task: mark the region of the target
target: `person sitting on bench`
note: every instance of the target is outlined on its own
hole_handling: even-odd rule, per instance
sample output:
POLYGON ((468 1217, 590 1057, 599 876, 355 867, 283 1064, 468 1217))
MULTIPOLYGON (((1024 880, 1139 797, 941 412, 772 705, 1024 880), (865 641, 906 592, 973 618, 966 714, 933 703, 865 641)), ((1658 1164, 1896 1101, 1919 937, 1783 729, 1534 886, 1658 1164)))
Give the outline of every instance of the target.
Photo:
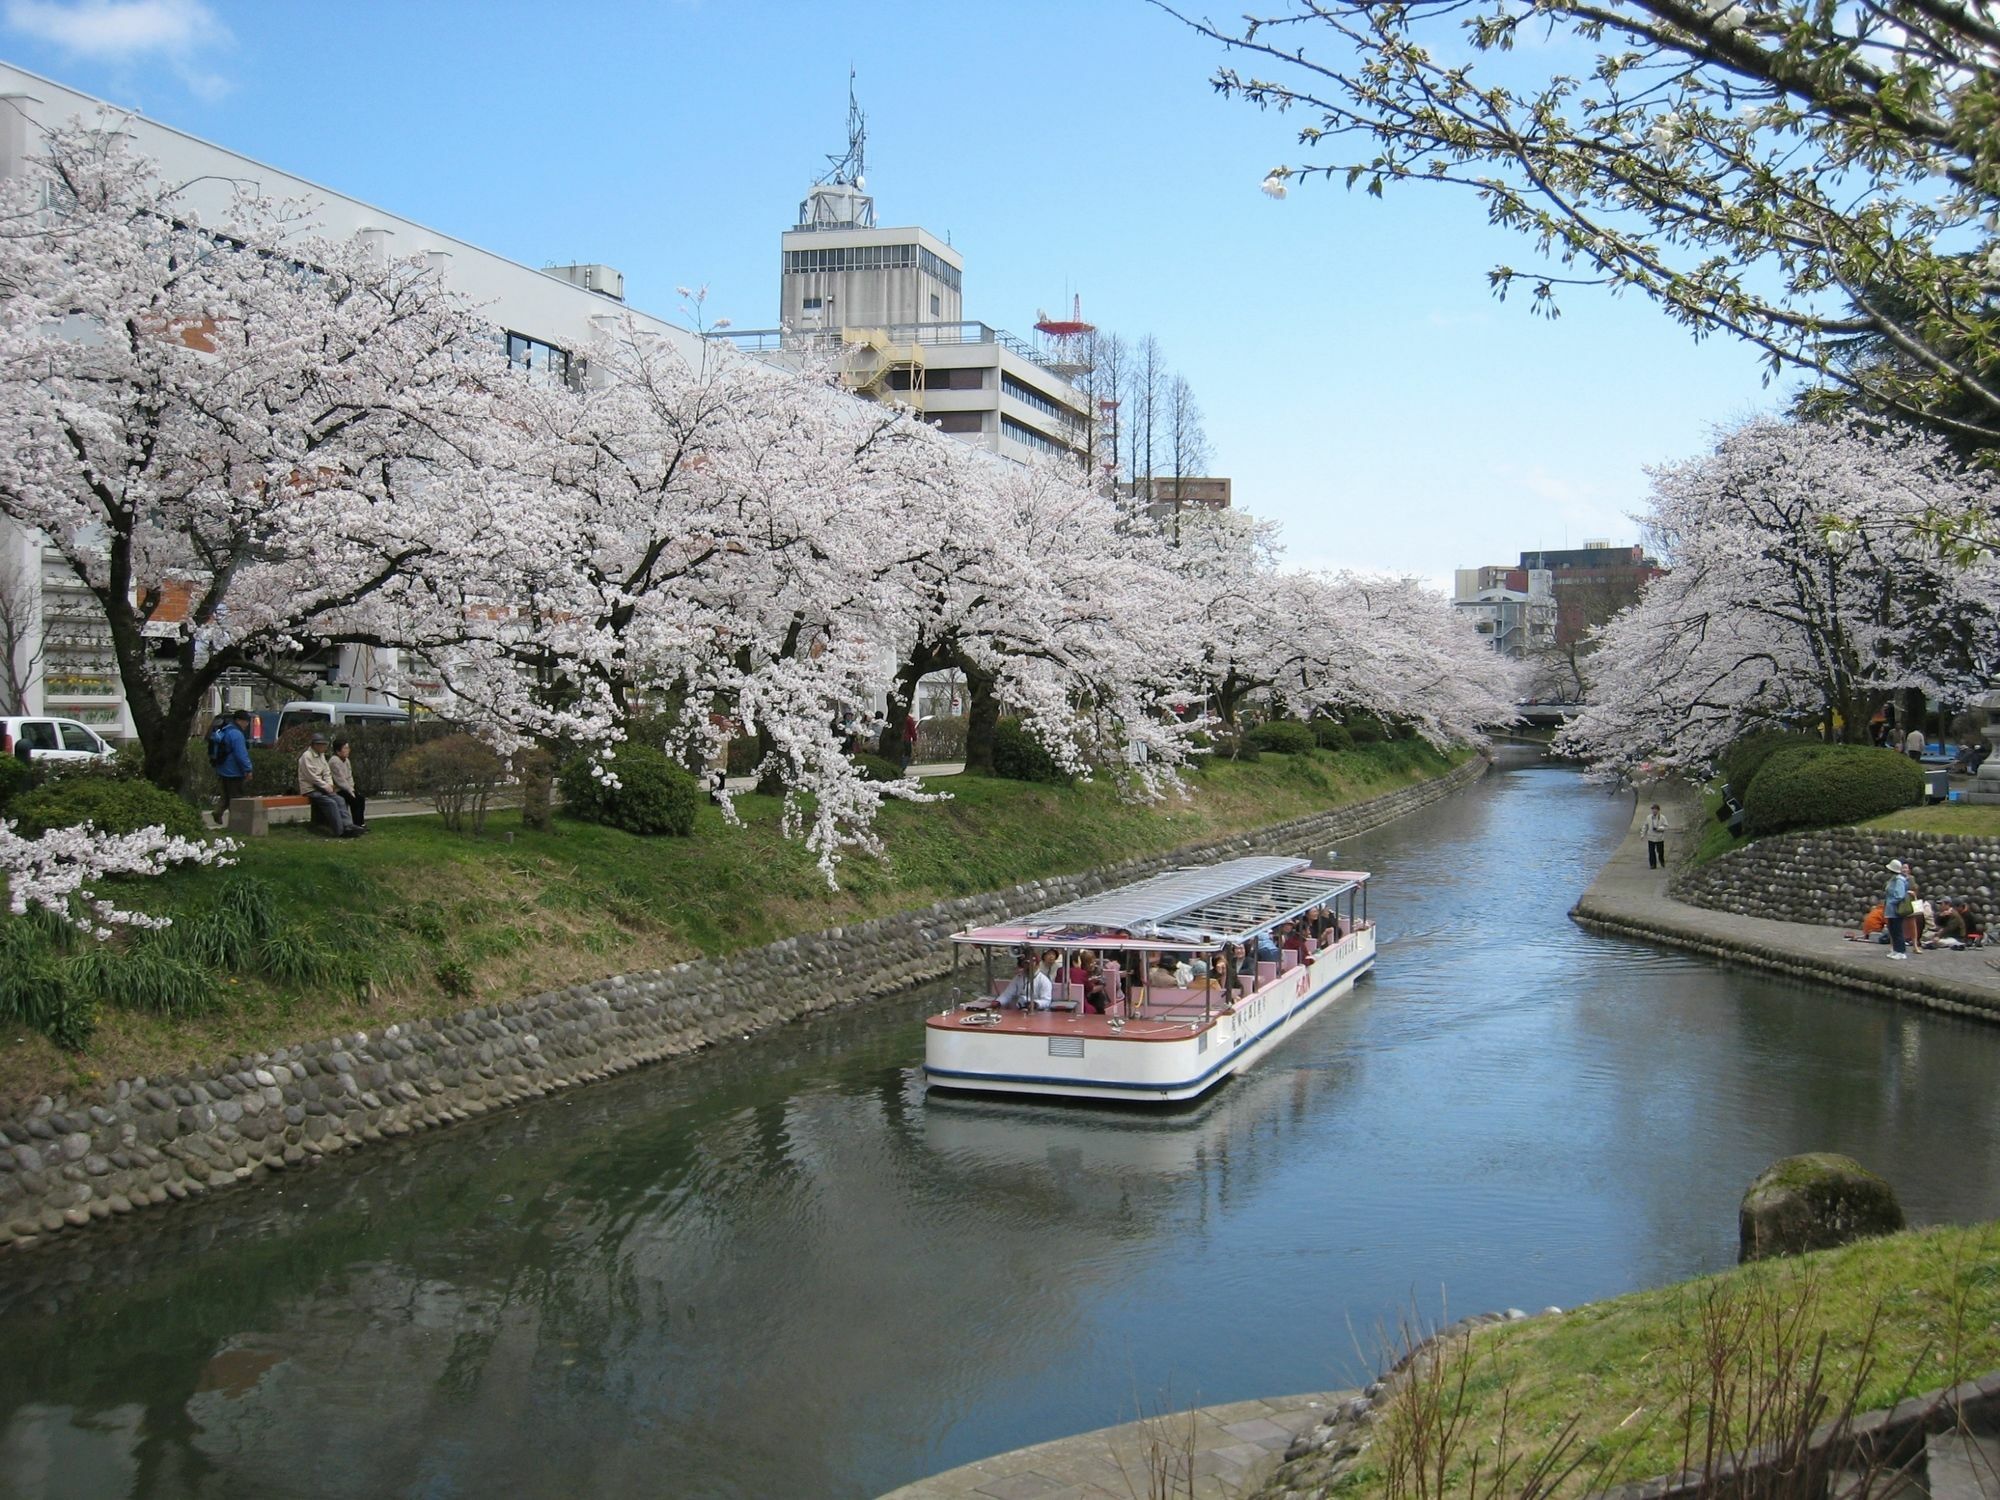
POLYGON ((316 816, 324 817, 336 837, 355 837, 359 832, 352 825, 346 804, 339 795, 332 778, 327 752, 329 741, 325 733, 313 733, 308 749, 300 757, 298 764, 298 789, 310 802, 316 816))

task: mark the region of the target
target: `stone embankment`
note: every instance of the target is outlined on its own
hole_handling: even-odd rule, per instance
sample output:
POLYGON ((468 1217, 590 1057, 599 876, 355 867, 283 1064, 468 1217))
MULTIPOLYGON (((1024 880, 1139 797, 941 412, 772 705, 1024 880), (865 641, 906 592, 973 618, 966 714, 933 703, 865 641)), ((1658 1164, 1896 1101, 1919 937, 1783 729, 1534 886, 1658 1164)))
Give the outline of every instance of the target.
POLYGON ((1687 872, 1671 883, 1673 897, 1692 906, 1789 922, 1856 927, 1865 913, 1881 900, 1890 858, 1910 860, 1924 894, 1969 900, 1982 915, 1994 916, 1993 894, 2000 885, 2000 838, 1978 838, 1863 828, 1838 828, 1764 838, 1687 872))
MULTIPOLYGON (((1890 964, 1883 946, 1849 941, 1822 918, 1801 921, 1754 914, 1750 889, 1761 882, 1748 876, 1721 877, 1744 910, 1692 904, 1670 895, 1666 873, 1648 868, 1636 809, 1631 830, 1570 914, 1579 925, 1594 932, 1672 946, 1815 983, 1828 984, 1953 1014, 2000 1022, 2000 964, 1989 950, 1929 950, 1910 963, 1890 964)), ((1970 840, 1965 864, 1949 863, 1941 852, 1929 865, 1922 863, 1936 839, 1914 834, 1872 835, 1859 829, 1834 832, 1861 840, 1881 836, 1879 869, 1894 852, 1916 859, 1926 889, 1939 894, 1961 894, 1946 883, 1955 875, 1964 894, 1978 903, 1983 888, 1993 886, 1991 840, 1970 840)), ((1702 815, 1698 803, 1681 789, 1657 789, 1675 828, 1687 831, 1702 815)), ((1768 870, 1817 856, 1784 852, 1830 834, 1779 839, 1768 870)), ((1805 882, 1829 916, 1846 900, 1829 876, 1822 883, 1805 882)), ((1850 925, 1876 900, 1887 875, 1883 867, 1865 904, 1851 908, 1850 925)), ((1743 860, 1761 846, 1751 845, 1716 862, 1743 860)), ((1851 852, 1837 856, 1843 861, 1861 857, 1851 852)))
POLYGON ((1087 873, 1028 883, 668 970, 631 974, 466 1012, 292 1047, 174 1078, 121 1080, 101 1104, 42 1098, 25 1117, 0 1121, 0 1246, 19 1245, 140 1207, 198 1196, 339 1151, 457 1121, 853 1002, 887 995, 950 970, 949 932, 1015 911, 1044 907, 1187 862, 1327 843, 1388 822, 1454 793, 1486 772, 1487 762, 1476 758, 1441 778, 1331 811, 1087 873))

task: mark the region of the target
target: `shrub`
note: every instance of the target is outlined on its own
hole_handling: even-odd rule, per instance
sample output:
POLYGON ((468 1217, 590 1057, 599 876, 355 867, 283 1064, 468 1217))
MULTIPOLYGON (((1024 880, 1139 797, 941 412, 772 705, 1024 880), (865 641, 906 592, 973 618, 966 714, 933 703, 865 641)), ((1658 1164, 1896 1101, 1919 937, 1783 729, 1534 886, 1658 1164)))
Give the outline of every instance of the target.
POLYGON ((953 717, 937 717, 920 721, 917 742, 912 756, 916 761, 930 763, 962 760, 965 754, 968 725, 967 716, 960 715, 953 717))
POLYGON ((903 772, 896 763, 877 755, 862 753, 850 757, 861 770, 864 779, 877 782, 897 781, 903 779, 903 772))
POLYGON ((1352 750, 1355 742, 1353 735, 1345 725, 1327 718, 1313 720, 1312 728, 1317 744, 1322 748, 1335 751, 1352 750))
POLYGON ((20 834, 32 838, 50 829, 90 823, 105 833, 129 833, 158 824, 170 834, 195 840, 204 833, 200 817, 186 801, 147 782, 122 779, 100 774, 58 775, 10 800, 8 815, 18 821, 20 834))
POLYGON ((1390 737, 1382 722, 1374 715, 1361 710, 1346 715, 1344 725, 1354 745, 1364 745, 1384 742, 1390 737))
POLYGON ((1303 723, 1292 720, 1274 720, 1259 725, 1248 732, 1246 739, 1261 751, 1291 755, 1309 753, 1316 744, 1314 731, 1303 723))
POLYGON ((1850 823, 1920 802, 1926 782, 1918 764, 1895 752, 1867 746, 1808 744, 1779 749, 1768 757, 1750 783, 1745 801, 1745 831, 1755 837, 1788 829, 1850 823))
POLYGON ((993 744, 993 770, 996 777, 1057 785, 1069 785, 1073 779, 1055 760, 1046 747, 1017 718, 1002 718, 995 725, 993 744))
POLYGON ((1213 758, 1219 760, 1234 760, 1248 763, 1259 761, 1261 753, 1253 738, 1248 734, 1231 735, 1222 733, 1214 739, 1213 758))
POLYGON ((465 831, 469 819, 471 832, 481 832, 492 793, 505 777, 505 764, 492 748, 471 735, 459 733, 408 749, 398 756, 390 771, 400 784, 412 794, 428 797, 450 831, 465 831))
POLYGON ((252 747, 248 750, 253 768, 245 789, 247 795, 261 796, 292 795, 298 791, 298 753, 289 754, 271 747, 252 747))
POLYGON ((615 750, 609 767, 620 783, 614 788, 598 777, 589 756, 579 757, 565 767, 560 780, 567 814, 641 835, 689 836, 692 832, 702 792, 696 779, 653 747, 626 742, 615 750))
POLYGON ((1764 729, 1742 736, 1725 749, 1718 758, 1717 768, 1727 792, 1739 803, 1744 802, 1756 774, 1770 757, 1780 750, 1796 747, 1817 745, 1821 742, 1806 734, 1784 729, 1764 729))
POLYGON ((9 754, 0 757, 0 810, 5 810, 15 798, 25 792, 34 784, 35 778, 29 765, 15 756, 9 754))

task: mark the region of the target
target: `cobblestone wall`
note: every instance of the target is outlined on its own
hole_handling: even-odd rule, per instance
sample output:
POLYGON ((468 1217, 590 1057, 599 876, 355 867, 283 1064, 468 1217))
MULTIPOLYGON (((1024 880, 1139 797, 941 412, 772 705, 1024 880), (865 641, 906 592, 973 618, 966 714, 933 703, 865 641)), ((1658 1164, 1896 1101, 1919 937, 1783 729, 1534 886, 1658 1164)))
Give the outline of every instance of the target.
POLYGON ((1768 836, 1676 878, 1671 894, 1692 906, 1799 923, 1857 927, 1866 911, 1880 901, 1891 857, 1909 860, 1924 895, 1966 899, 1988 920, 1997 917, 1995 892, 2000 889, 2000 839, 1843 828, 1768 836))
POLYGON ((1033 882, 669 970, 631 974, 434 1020, 422 1020, 292 1047, 172 1079, 120 1081, 103 1104, 42 1098, 25 1117, 0 1122, 0 1245, 30 1243, 52 1232, 255 1179, 326 1154, 449 1123, 845 1004, 890 994, 950 969, 949 932, 1015 911, 1045 906, 1194 860, 1325 843, 1374 827, 1449 795, 1486 772, 1477 758, 1439 779, 1334 811, 1084 874, 1033 882))

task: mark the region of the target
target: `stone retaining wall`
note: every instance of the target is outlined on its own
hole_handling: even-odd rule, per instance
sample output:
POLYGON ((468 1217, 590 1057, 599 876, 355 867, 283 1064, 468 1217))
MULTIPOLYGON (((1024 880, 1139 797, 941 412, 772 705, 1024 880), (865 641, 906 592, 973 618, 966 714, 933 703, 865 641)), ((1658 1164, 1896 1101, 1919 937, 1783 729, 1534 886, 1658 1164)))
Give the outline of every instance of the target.
POLYGON ((1881 899, 1890 858, 1907 858, 1913 865, 1923 894, 1968 899, 1978 913, 1990 919, 1996 916, 1995 890, 2000 887, 2000 838, 1979 838, 1855 828, 1840 828, 1770 836, 1728 853, 1675 879, 1672 896, 1693 906, 1791 922, 1856 928, 1864 914, 1881 899))
POLYGON ((1079 875, 1040 881, 776 943, 718 960, 613 978, 434 1020, 421 1020, 261 1054, 219 1068, 169 1079, 120 1081, 103 1105, 42 1098, 24 1118, 0 1121, 0 1246, 28 1244, 56 1231, 236 1184, 334 1152, 458 1120, 838 1006, 889 994, 949 971, 949 932, 1013 912, 1047 906, 1187 862, 1329 842, 1380 825, 1452 794, 1485 773, 1487 762, 1477 758, 1435 780, 1336 810, 1079 875))

